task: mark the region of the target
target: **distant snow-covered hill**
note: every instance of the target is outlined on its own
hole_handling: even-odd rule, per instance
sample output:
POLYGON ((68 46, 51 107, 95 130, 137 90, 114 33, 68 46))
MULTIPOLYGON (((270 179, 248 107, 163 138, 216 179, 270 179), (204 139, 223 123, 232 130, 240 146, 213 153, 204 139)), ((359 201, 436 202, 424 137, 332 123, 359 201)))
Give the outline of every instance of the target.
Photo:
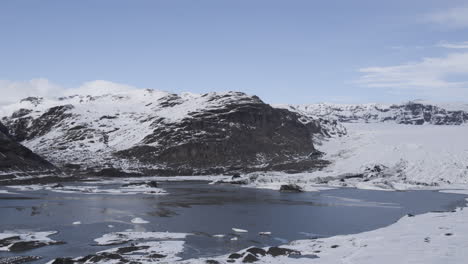
POLYGON ((335 119, 341 122, 348 123, 367 123, 390 122, 400 124, 421 125, 425 124, 442 125, 460 125, 468 122, 468 105, 456 104, 458 105, 442 104, 436 104, 428 102, 416 101, 400 104, 332 104, 328 103, 301 105, 278 105, 277 107, 283 108, 305 115, 313 116, 315 118, 335 119))
POLYGON ((0 113, 4 116, 2 120, 13 137, 57 165, 79 169, 117 168, 129 171, 157 174, 183 174, 216 173, 240 170, 305 170, 322 165, 314 155, 315 151, 313 139, 314 135, 329 136, 343 134, 344 130, 339 123, 333 120, 329 122, 282 109, 274 108, 262 101, 257 97, 238 92, 210 93, 201 95, 185 93, 179 95, 155 90, 126 90, 109 93, 80 94, 57 98, 27 98, 16 104, 3 107, 0 113))

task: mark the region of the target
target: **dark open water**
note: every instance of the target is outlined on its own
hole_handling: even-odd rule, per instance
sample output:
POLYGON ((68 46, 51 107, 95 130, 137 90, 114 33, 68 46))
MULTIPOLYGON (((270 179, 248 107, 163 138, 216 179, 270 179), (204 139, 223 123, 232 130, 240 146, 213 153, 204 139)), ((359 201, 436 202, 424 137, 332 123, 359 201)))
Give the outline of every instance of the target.
POLYGON ((82 256, 103 250, 110 247, 94 246, 94 239, 108 233, 132 229, 138 231, 161 231, 194 233, 186 239, 186 247, 181 256, 185 258, 218 255, 236 251, 251 246, 269 246, 283 244, 293 240, 355 233, 372 230, 392 224, 406 214, 419 214, 431 211, 448 211, 465 205, 465 195, 449 194, 427 191, 390 192, 352 189, 338 189, 309 193, 281 193, 277 191, 253 189, 227 185, 211 185, 201 182, 164 182, 159 185, 170 194, 156 196, 140 195, 67 194, 47 191, 20 192, 10 189, 18 195, 0 194, 0 232, 9 230, 60 231, 52 239, 68 242, 63 245, 49 246, 32 250, 19 254, 0 252, 0 256, 23 255, 37 255, 46 257, 38 262, 44 263, 53 258, 63 256, 82 256), (129 221, 135 217, 140 217, 151 222, 148 224, 133 224, 129 221), (248 233, 236 234, 230 229, 234 227, 246 229, 248 233), (272 231, 272 236, 260 236, 257 232, 272 231), (226 234, 225 238, 213 238, 213 234, 226 234), (76 221, 81 221, 82 225, 71 225, 76 221), (239 236, 237 241, 229 240, 235 236, 239 236))

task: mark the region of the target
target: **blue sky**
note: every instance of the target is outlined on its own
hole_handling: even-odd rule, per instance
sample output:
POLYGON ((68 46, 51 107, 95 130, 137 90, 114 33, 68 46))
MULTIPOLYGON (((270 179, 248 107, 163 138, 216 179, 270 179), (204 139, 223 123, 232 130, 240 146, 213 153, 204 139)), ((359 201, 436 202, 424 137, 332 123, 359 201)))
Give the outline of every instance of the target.
POLYGON ((188 91, 198 93, 217 91, 237 90, 258 95, 269 103, 360 102, 397 102, 414 99, 423 99, 445 101, 464 101, 468 97, 468 1, 398 0, 389 1, 371 0, 306 0, 169 0, 165 1, 147 0, 49 1, 2 0, 0 6, 0 89, 5 101, 26 95, 49 95, 57 92, 57 88, 76 88, 89 81, 103 80, 130 85, 141 88, 151 88, 177 92, 188 91))

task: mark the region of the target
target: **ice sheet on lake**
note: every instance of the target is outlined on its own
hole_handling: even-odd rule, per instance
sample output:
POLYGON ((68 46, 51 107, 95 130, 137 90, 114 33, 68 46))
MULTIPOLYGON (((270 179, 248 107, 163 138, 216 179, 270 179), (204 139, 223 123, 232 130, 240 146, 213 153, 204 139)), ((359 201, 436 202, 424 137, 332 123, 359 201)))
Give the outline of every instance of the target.
POLYGON ((111 188, 101 184, 94 186, 67 186, 55 185, 51 184, 49 185, 27 185, 7 186, 10 188, 15 189, 21 191, 31 191, 46 190, 54 192, 63 193, 71 193, 94 194, 99 194, 122 195, 144 194, 149 195, 161 195, 166 193, 163 189, 159 188, 142 186, 122 187, 111 188))
POLYGON ((125 243, 130 241, 145 240, 162 240, 179 239, 183 239, 190 234, 184 233, 180 233, 158 232, 132 232, 115 232, 103 235, 103 236, 95 239, 94 241, 99 245, 112 245, 125 243))

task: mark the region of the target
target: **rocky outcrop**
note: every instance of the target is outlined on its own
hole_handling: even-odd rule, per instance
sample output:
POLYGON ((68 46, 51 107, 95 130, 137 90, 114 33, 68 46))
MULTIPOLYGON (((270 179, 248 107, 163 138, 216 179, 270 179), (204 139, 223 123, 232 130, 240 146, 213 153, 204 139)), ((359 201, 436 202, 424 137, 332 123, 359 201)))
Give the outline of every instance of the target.
POLYGON ((39 156, 33 153, 32 151, 13 140, 9 134, 7 129, 4 125, 0 123, 0 179, 2 179, 11 174, 10 176, 17 174, 53 170, 54 166, 39 156))
POLYGON ((321 154, 314 149, 313 135, 329 136, 336 134, 332 130, 340 125, 334 120, 324 128, 321 121, 286 109, 275 108, 263 102, 257 97, 238 92, 212 93, 202 95, 186 94, 177 95, 153 90, 133 90, 117 94, 104 94, 100 96, 77 95, 54 100, 39 98, 30 98, 18 104, 18 108, 3 119, 13 137, 53 162, 67 168, 100 171, 104 168, 112 168, 132 173, 175 175, 185 175, 239 171, 272 170, 301 171, 314 169, 321 154))
POLYGON ((259 167, 282 163, 292 160, 307 158, 314 150, 311 134, 318 132, 318 127, 308 127, 299 122, 297 115, 288 111, 273 108, 256 98, 252 98, 250 102, 228 104, 216 109, 205 109, 192 113, 181 121, 160 126, 141 141, 146 144, 133 147, 116 153, 116 156, 128 159, 136 159, 140 162, 154 164, 165 164, 170 167, 189 170, 196 168, 204 169, 229 168, 234 170, 246 168, 259 167), (155 147, 148 147, 156 143, 158 143, 155 147))

